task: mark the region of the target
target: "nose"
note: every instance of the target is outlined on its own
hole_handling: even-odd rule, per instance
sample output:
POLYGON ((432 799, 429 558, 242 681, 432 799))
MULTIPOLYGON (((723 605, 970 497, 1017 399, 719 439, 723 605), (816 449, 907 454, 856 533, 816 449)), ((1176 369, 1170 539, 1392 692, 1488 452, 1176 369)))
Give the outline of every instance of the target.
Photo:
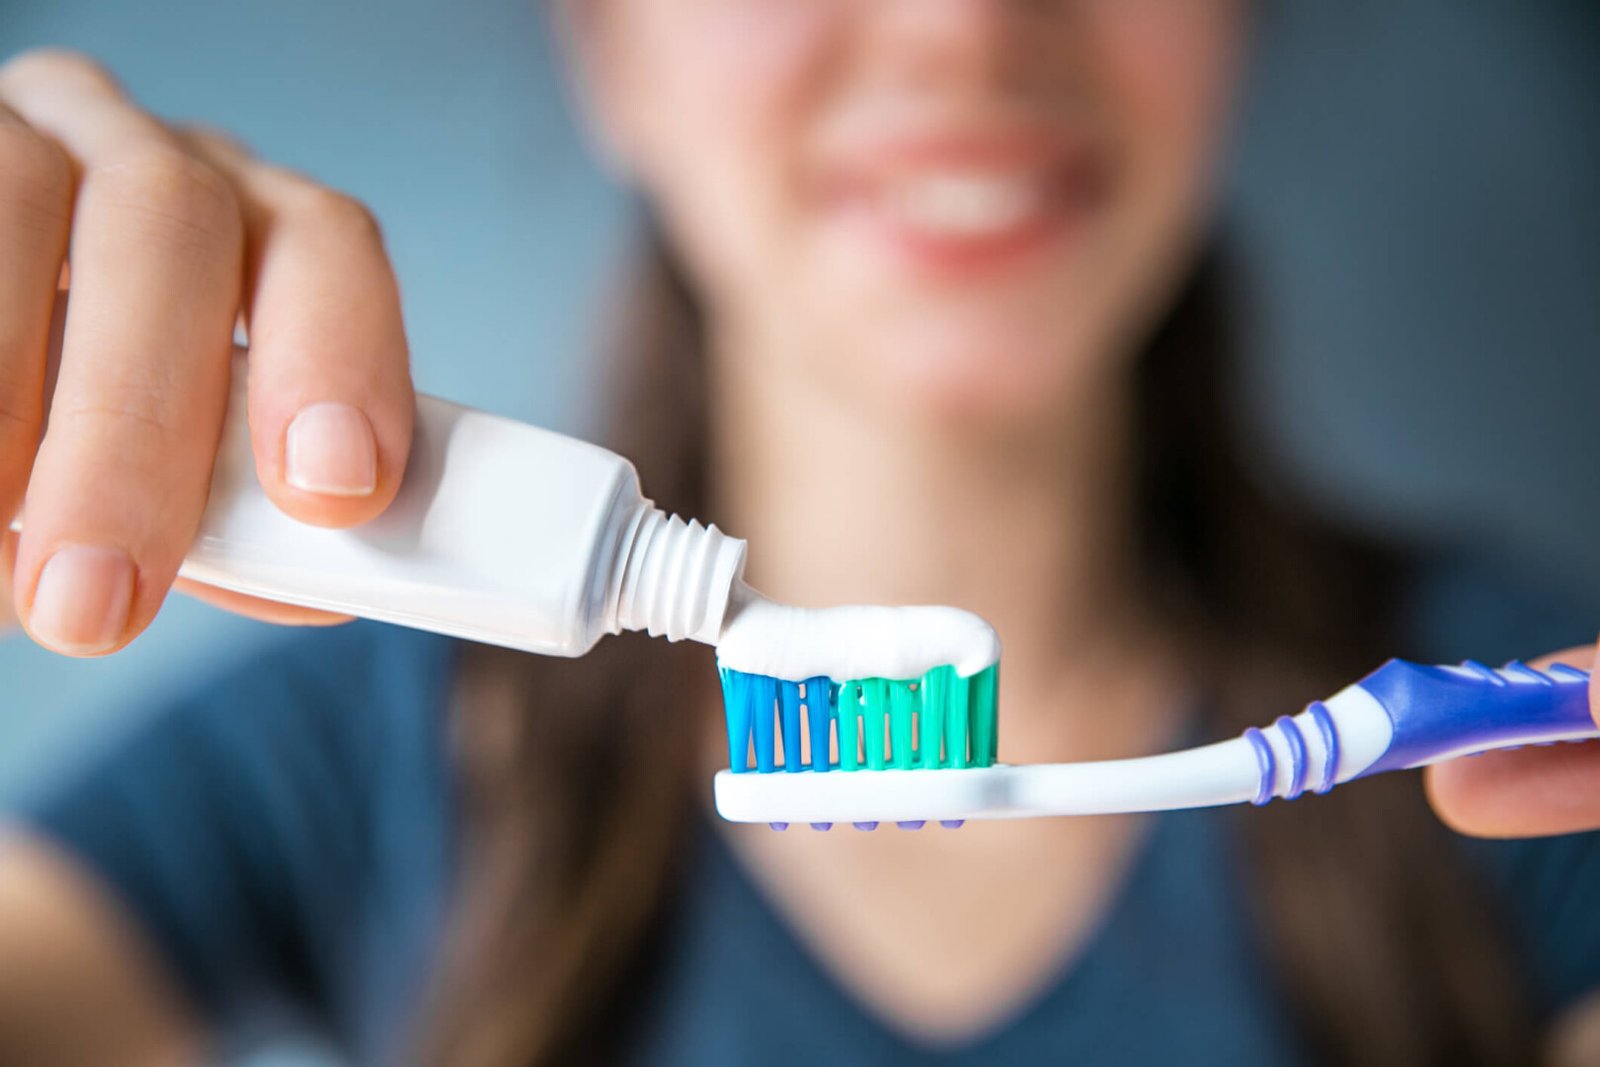
POLYGON ((876 9, 875 44, 878 57, 900 80, 925 86, 987 88, 1019 79, 1024 73, 1023 55, 1028 39, 1028 12, 1047 5, 1039 0, 877 0, 864 0, 876 9))

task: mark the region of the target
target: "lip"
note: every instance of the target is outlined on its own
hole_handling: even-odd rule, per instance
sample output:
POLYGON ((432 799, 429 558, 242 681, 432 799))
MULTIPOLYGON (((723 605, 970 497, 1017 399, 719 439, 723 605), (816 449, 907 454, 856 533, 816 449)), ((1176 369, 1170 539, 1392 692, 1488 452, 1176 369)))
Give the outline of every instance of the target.
POLYGON ((948 277, 1012 267, 1071 242, 1104 198, 1108 178, 1104 156, 1085 141, 1049 131, 976 131, 925 136, 881 137, 836 153, 823 174, 823 204, 857 242, 870 246, 916 272, 948 277))

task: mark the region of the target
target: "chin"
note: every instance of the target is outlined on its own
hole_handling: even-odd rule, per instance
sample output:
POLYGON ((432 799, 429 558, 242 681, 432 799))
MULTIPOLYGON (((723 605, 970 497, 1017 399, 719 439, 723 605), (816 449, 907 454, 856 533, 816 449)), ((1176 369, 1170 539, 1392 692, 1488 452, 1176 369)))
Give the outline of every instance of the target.
POLYGON ((871 360, 880 367, 881 383, 874 391, 908 417, 926 416, 966 430, 1005 430, 1026 432, 1033 425, 1045 426, 1068 415, 1089 385, 1093 360, 1070 338, 1040 330, 1021 332, 1015 329, 931 329, 921 323, 907 328, 902 338, 888 339, 871 360))
POLYGON ((1107 346, 1094 342, 1093 314, 1064 315, 1060 298, 1045 307, 1039 301, 988 298, 964 301, 947 293, 942 300, 904 301, 857 334, 870 339, 855 348, 855 374, 867 379, 873 404, 915 419, 927 417, 972 430, 1003 429, 1026 432, 1028 427, 1071 416, 1098 377, 1107 346))

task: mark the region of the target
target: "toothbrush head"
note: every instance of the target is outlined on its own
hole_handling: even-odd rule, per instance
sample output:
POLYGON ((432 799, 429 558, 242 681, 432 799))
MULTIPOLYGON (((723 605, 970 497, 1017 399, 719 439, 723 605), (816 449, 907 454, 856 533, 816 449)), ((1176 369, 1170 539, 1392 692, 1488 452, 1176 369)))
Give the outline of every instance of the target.
MULTIPOLYGON (((913 679, 862 678, 838 681, 822 676, 791 680, 720 667, 729 742, 730 770, 717 776, 717 804, 723 816, 740 821, 766 821, 776 829, 785 829, 790 820, 776 818, 788 810, 768 811, 774 818, 752 818, 740 809, 740 793, 769 795, 774 786, 800 802, 778 801, 776 808, 804 812, 808 780, 871 771, 860 786, 875 791, 888 787, 891 781, 913 776, 911 787, 935 785, 929 776, 942 780, 936 794, 950 785, 950 772, 969 772, 993 766, 996 758, 998 663, 964 677, 952 666, 939 666, 913 679), (792 779, 783 783, 750 780, 770 774, 792 779)), ((920 828, 927 819, 911 812, 897 823, 904 829, 920 828)), ((815 829, 829 829, 832 820, 808 820, 815 829)), ((874 829, 879 823, 855 821, 857 829, 874 829)), ((945 826, 960 826, 960 820, 942 820, 945 826)))

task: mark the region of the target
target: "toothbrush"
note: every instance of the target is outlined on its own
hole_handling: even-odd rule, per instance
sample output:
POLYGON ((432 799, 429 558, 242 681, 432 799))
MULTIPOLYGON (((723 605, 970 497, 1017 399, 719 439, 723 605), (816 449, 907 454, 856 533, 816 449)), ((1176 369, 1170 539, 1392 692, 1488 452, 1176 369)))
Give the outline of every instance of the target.
POLYGON ((769 601, 742 581, 746 543, 653 507, 628 461, 595 445, 421 395, 405 481, 382 517, 349 531, 306 526, 283 515, 256 480, 240 351, 204 516, 179 573, 217 587, 550 655, 581 656, 606 634, 629 630, 717 645, 727 716, 731 768, 715 776, 716 807, 730 821, 876 827, 881 820, 919 828, 925 821, 1149 811, 1293 798, 1365 776, 1487 750, 1600 736, 1589 716, 1587 672, 1559 665, 1540 672, 1516 661, 1498 670, 1470 661, 1452 668, 1393 661, 1329 699, 1232 740, 1165 755, 1113 761, 1017 766, 996 763, 999 640, 990 626, 972 613, 937 606, 802 608, 769 601))
POLYGON ((943 667, 913 682, 872 679, 836 684, 820 677, 799 684, 722 668, 732 766, 715 777, 715 801, 721 816, 735 822, 767 822, 777 830, 804 821, 821 830, 841 821, 869 830, 888 820, 913 830, 934 819, 951 828, 970 820, 1145 812, 1294 798, 1367 776, 1499 749, 1600 737, 1589 710, 1589 672, 1560 664, 1539 671, 1517 660, 1497 669, 1469 660, 1458 666, 1427 666, 1396 659, 1328 699, 1230 740, 1155 756, 1080 763, 1008 765, 995 762, 995 666, 966 679, 943 667), (783 759, 775 753, 775 737, 782 735, 783 759), (801 745, 802 722, 808 729, 809 748, 801 745), (815 758, 836 748, 840 759, 815 758))

